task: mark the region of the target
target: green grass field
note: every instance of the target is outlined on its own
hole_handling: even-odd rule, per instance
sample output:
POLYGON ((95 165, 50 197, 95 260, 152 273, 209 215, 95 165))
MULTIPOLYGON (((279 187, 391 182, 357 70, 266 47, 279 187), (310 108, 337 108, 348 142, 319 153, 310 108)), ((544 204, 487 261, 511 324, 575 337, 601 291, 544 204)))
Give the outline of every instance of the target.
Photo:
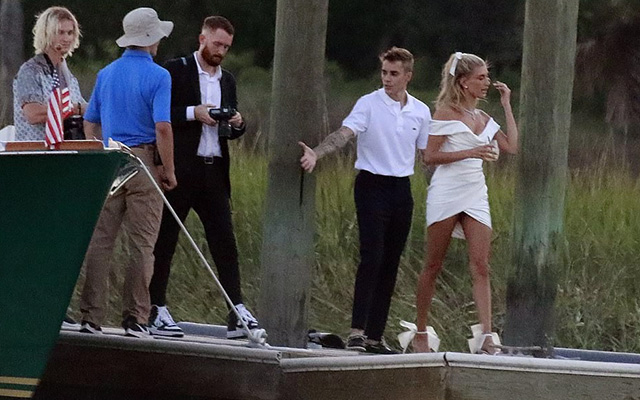
MULTIPOLYGON (((608 162, 602 150, 597 159, 587 165, 571 169, 566 201, 565 256, 563 270, 558 272, 558 294, 556 302, 556 346, 565 347, 640 352, 640 314, 638 277, 640 273, 640 186, 621 162, 608 162)), ((354 173, 351 160, 345 156, 331 156, 324 160, 317 172, 316 253, 310 315, 310 328, 346 334, 349 327, 354 276, 358 260, 358 235, 352 194, 354 173)), ((260 261, 262 214, 266 184, 267 161, 265 157, 236 143, 233 148, 232 175, 234 222, 239 248, 243 289, 247 304, 259 315, 260 261)), ((477 322, 470 286, 465 243, 455 239, 449 249, 444 272, 440 278, 430 321, 442 338, 441 350, 468 351, 466 345, 470 325, 477 322)), ((220 324, 225 324, 226 307, 218 290, 186 240, 182 236, 174 260, 168 296, 170 307, 175 319, 220 324)), ((494 227, 492 254, 492 282, 494 325, 499 330, 504 326, 506 282, 511 270, 511 241, 515 159, 504 156, 501 161, 486 168, 494 227)), ((386 334, 392 343, 400 329, 398 323, 402 318, 411 321, 415 318, 414 296, 417 277, 422 267, 425 224, 425 204, 428 175, 419 168, 412 179, 415 207, 412 229, 402 260, 386 334)), ((111 279, 113 283, 109 324, 120 325, 121 267, 114 267, 111 279)), ((189 216, 187 225, 201 247, 206 248, 202 227, 194 214, 189 216)), ((114 261, 119 265, 125 251, 120 244, 114 261)), ((77 311, 77 294, 71 306, 77 311)))
MULTIPOLYGON (((556 346, 640 352, 640 242, 640 188, 637 176, 640 171, 637 159, 638 138, 623 139, 611 133, 602 121, 597 101, 575 103, 569 146, 570 179, 566 197, 564 266, 558 273, 556 309, 556 346)), ((358 236, 353 200, 353 161, 347 156, 330 156, 319 165, 316 193, 316 254, 310 314, 310 328, 346 334, 349 328, 354 277, 358 261, 358 236)), ((271 72, 251 65, 250 59, 241 55, 226 59, 225 65, 235 73, 239 83, 240 110, 248 121, 249 130, 245 136, 232 144, 232 194, 235 230, 239 248, 243 289, 247 304, 259 318, 260 259, 263 205, 266 188, 267 161, 264 152, 269 125, 271 72)), ((469 325, 477 323, 464 242, 455 239, 449 250, 444 272, 440 279, 430 321, 441 337, 443 350, 467 351, 466 339, 470 334, 469 325)), ((504 326, 506 283, 512 269, 511 256, 512 213, 516 163, 514 157, 504 156, 499 162, 486 168, 493 222, 492 271, 494 326, 498 331, 504 326)), ((168 295, 169 304, 175 319, 220 324, 225 324, 226 307, 213 281, 185 239, 181 237, 174 260, 168 295)), ((412 229, 402 260, 386 333, 392 344, 399 330, 398 321, 415 319, 414 296, 417 276, 422 268, 425 224, 425 204, 428 175, 418 167, 412 181, 415 205, 412 229)), ((347 81, 337 66, 329 63, 327 67, 327 103, 330 126, 337 127, 359 96, 380 87, 377 73, 358 81, 347 81)), ((120 239, 114 258, 109 324, 120 325, 121 266, 125 252, 120 239)), ((502 123, 502 113, 496 91, 480 106, 502 123)), ((186 223, 201 248, 207 248, 198 217, 190 215, 186 223)), ((518 115, 517 75, 499 78, 513 86, 514 113, 518 115)), ((435 90, 414 90, 410 93, 429 104, 437 95, 435 90)), ((94 73, 85 73, 82 81, 87 93, 93 84, 94 73)), ((73 316, 78 316, 78 293, 82 283, 82 276, 72 303, 73 316)))

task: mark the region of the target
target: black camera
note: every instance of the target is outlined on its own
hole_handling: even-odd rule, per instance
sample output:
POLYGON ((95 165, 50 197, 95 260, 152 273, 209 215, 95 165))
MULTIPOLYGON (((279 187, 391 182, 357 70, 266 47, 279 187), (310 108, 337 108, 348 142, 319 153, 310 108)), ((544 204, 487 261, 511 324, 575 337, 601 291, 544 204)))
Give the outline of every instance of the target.
POLYGON ((208 109, 209 116, 214 120, 218 121, 218 136, 222 138, 231 138, 231 126, 229 121, 236 113, 236 109, 227 107, 223 107, 221 108, 212 108, 208 109))
POLYGON ((83 127, 83 117, 79 115, 73 115, 64 120, 63 125, 64 136, 64 140, 85 140, 85 135, 83 127))

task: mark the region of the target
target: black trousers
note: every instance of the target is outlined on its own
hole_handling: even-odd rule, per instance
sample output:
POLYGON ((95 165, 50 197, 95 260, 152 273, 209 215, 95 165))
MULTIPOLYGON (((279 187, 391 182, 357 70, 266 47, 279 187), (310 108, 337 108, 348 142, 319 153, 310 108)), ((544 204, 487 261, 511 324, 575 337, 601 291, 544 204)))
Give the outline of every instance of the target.
MULTIPOLYGON (((197 213, 203 225, 209 249, 217 269, 220 282, 234 304, 242 303, 236 241, 233 231, 229 194, 227 189, 223 164, 218 157, 213 164, 198 163, 187 172, 177 176, 178 186, 173 190, 166 193, 167 199, 183 222, 191 209, 197 213)), ((166 292, 169 279, 171 264, 177 243, 180 227, 169 210, 165 206, 158 238, 154 251, 155 260, 153 276, 149 287, 151 304, 162 306, 166 304, 166 292)))
POLYGON ((355 329, 363 329, 370 340, 380 340, 383 334, 388 316, 391 299, 395 286, 400 257, 410 230, 413 206, 409 177, 402 178, 376 175, 366 171, 361 171, 356 178, 354 192, 360 240, 360 262, 356 276, 351 327, 355 329))

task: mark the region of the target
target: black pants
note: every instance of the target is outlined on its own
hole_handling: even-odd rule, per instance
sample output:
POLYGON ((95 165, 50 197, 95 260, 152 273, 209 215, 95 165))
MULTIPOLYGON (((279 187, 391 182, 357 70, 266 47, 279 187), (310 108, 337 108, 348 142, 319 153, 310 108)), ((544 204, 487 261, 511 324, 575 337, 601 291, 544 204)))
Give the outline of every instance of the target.
MULTIPOLYGON (((226 184, 224 168, 220 159, 216 158, 213 164, 200 163, 194 166, 187 175, 177 176, 179 184, 175 189, 165 194, 181 221, 185 220, 192 207, 202 222, 210 251, 218 272, 220 282, 234 304, 242 303, 238 262, 238 255, 232 222, 229 195, 226 184)), ((154 273, 149 287, 151 303, 160 306, 166 304, 166 294, 172 258, 177 244, 180 227, 169 210, 165 206, 158 238, 154 251, 155 258, 154 273)))
POLYGON ((370 340, 381 340, 387 320, 392 295, 394 290, 400 257, 410 230, 413 208, 409 177, 400 178, 377 175, 362 170, 356 178, 354 193, 360 237, 360 262, 356 276, 351 327, 355 329, 363 329, 370 340))

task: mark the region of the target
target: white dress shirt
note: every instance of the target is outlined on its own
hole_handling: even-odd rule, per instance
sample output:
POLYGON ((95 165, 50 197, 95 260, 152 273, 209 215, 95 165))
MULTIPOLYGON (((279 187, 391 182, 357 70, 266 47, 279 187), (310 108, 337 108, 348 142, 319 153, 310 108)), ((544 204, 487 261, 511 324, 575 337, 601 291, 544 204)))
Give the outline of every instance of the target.
MULTIPOLYGON (((222 70, 219 65, 216 72, 212 75, 202 69, 198 61, 197 52, 193 52, 196 63, 199 77, 199 81, 201 96, 201 104, 210 104, 217 108, 221 107, 221 91, 220 80, 222 76, 222 70)), ((218 126, 211 126, 204 124, 202 126, 202 132, 198 148, 197 155, 205 157, 222 157, 218 134, 218 126)), ((191 106, 186 108, 186 118, 189 122, 195 120, 195 106, 191 106)))

